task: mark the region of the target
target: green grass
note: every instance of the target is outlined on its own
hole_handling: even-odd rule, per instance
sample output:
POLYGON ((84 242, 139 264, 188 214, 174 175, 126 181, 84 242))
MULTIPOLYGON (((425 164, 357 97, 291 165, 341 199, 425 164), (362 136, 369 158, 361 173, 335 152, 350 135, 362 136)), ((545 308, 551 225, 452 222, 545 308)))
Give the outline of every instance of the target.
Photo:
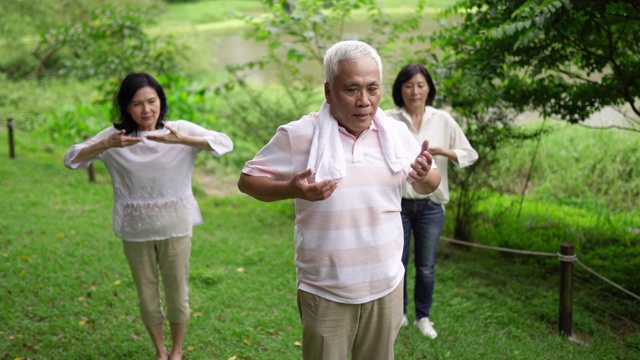
MULTIPOLYGON (((63 149, 52 147, 40 148, 22 135, 16 142, 17 159, 8 159, 7 146, 0 146, 0 195, 3 204, 0 214, 0 357, 11 359, 145 359, 153 356, 152 347, 138 315, 135 291, 119 240, 112 235, 110 214, 112 193, 108 174, 99 162, 96 167, 97 183, 89 184, 85 170, 71 171, 62 166, 63 149)), ((290 202, 261 203, 244 196, 210 197, 201 194, 198 198, 206 224, 195 228, 191 264, 190 302, 193 310, 186 338, 186 351, 191 359, 300 359, 300 322, 297 314, 293 254, 293 210, 290 202)), ((574 307, 574 333, 585 345, 567 340, 557 335, 557 278, 540 267, 505 261, 481 251, 461 251, 443 242, 438 267, 438 280, 432 317, 440 334, 436 341, 426 340, 412 327, 402 329, 396 345, 396 358, 405 359, 638 359, 640 346, 638 329, 632 327, 620 335, 608 317, 589 310, 578 299, 574 307)), ((0 143, 7 144, 7 132, 1 131, 0 143)))

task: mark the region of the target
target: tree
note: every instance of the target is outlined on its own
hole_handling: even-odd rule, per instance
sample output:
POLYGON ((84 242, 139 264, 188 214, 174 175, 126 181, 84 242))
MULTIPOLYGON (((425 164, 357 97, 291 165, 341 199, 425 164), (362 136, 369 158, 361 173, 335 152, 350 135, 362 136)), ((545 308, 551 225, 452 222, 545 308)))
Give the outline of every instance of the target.
POLYGON ((178 56, 182 53, 181 46, 171 38, 153 37, 147 34, 143 27, 155 22, 153 8, 127 5, 108 5, 94 10, 89 21, 69 24, 44 32, 35 53, 40 60, 39 66, 34 70, 34 74, 38 75, 45 70, 54 71, 59 75, 71 75, 81 79, 93 78, 102 79, 109 79, 115 74, 123 75, 131 71, 149 71, 159 75, 166 75, 176 73, 178 69, 178 56))
POLYGON ((606 107, 613 107, 622 110, 630 125, 621 127, 627 130, 640 131, 640 85, 637 81, 640 75, 640 1, 633 0, 461 0, 445 14, 461 18, 435 37, 434 41, 454 54, 457 67, 477 75, 478 80, 495 88, 499 99, 517 110, 535 109, 545 117, 557 117, 572 123, 581 123, 593 113, 606 107), (630 108, 630 114, 625 112, 624 107, 630 108))
POLYGON ((0 47, 0 72, 6 73, 9 79, 19 79, 28 75, 39 62, 33 55, 39 34, 55 28, 68 24, 87 22, 91 19, 91 10, 109 4, 130 4, 134 3, 141 6, 159 2, 159 0, 61 0, 57 1, 43 0, 23 0, 19 1, 4 1, 0 2, 0 47))

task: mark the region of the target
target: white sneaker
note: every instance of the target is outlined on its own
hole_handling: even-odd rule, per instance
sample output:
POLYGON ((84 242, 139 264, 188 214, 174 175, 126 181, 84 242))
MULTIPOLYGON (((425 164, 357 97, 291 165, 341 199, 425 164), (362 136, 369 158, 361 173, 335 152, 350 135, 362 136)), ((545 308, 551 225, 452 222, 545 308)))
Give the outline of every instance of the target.
POLYGON ((430 321, 428 317, 424 317, 419 320, 414 321, 414 326, 415 326, 420 330, 422 334, 432 339, 434 339, 437 337, 437 333, 433 327, 433 323, 430 321))
POLYGON ((403 318, 401 323, 401 327, 409 326, 408 325, 409 323, 406 315, 403 315, 403 318))

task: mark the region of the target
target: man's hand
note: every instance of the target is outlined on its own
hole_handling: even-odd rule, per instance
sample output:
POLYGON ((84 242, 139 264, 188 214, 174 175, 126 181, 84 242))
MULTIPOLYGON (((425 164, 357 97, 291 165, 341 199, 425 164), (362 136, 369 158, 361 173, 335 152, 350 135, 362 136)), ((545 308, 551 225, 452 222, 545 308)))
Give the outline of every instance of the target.
POLYGON ((432 165, 433 161, 433 156, 429 152, 429 143, 426 139, 422 144, 421 152, 418 155, 411 166, 413 171, 409 175, 413 180, 417 182, 424 183, 427 181, 427 177, 432 165))
POLYGON ((297 174, 289 181, 289 185, 291 188, 295 198, 298 198, 310 201, 320 201, 329 198, 333 193, 337 187, 338 181, 336 180, 327 180, 317 183, 309 183, 308 179, 313 173, 310 168, 305 171, 297 174))
POLYGON ((291 180, 278 180, 263 176, 253 176, 241 173, 238 183, 239 190, 259 200, 267 202, 298 198, 309 201, 320 201, 329 198, 337 188, 338 180, 327 180, 317 183, 309 183, 308 179, 312 174, 312 169, 308 170, 298 173, 291 180))
POLYGON ((429 143, 426 139, 422 144, 421 151, 411 166, 412 170, 409 175, 409 181, 416 192, 420 194, 426 195, 431 193, 437 189, 441 180, 441 176, 440 172, 437 168, 432 170, 431 168, 434 160, 432 155, 429 152, 429 143))

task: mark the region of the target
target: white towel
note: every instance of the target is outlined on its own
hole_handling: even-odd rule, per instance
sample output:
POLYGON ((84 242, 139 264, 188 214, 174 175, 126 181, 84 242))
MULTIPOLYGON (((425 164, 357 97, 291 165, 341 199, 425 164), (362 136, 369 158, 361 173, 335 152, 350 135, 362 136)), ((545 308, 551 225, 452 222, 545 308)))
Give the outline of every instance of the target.
MULTIPOLYGON (((312 169, 315 176, 315 181, 318 182, 329 179, 340 179, 346 175, 346 164, 339 133, 337 120, 331 116, 329 104, 324 101, 319 113, 309 114, 315 117, 315 129, 311 145, 307 167, 312 169)), ((394 173, 400 171, 407 166, 409 158, 401 143, 394 127, 396 121, 387 117, 382 109, 378 109, 373 119, 378 125, 378 132, 382 146, 383 154, 390 168, 394 173)))

